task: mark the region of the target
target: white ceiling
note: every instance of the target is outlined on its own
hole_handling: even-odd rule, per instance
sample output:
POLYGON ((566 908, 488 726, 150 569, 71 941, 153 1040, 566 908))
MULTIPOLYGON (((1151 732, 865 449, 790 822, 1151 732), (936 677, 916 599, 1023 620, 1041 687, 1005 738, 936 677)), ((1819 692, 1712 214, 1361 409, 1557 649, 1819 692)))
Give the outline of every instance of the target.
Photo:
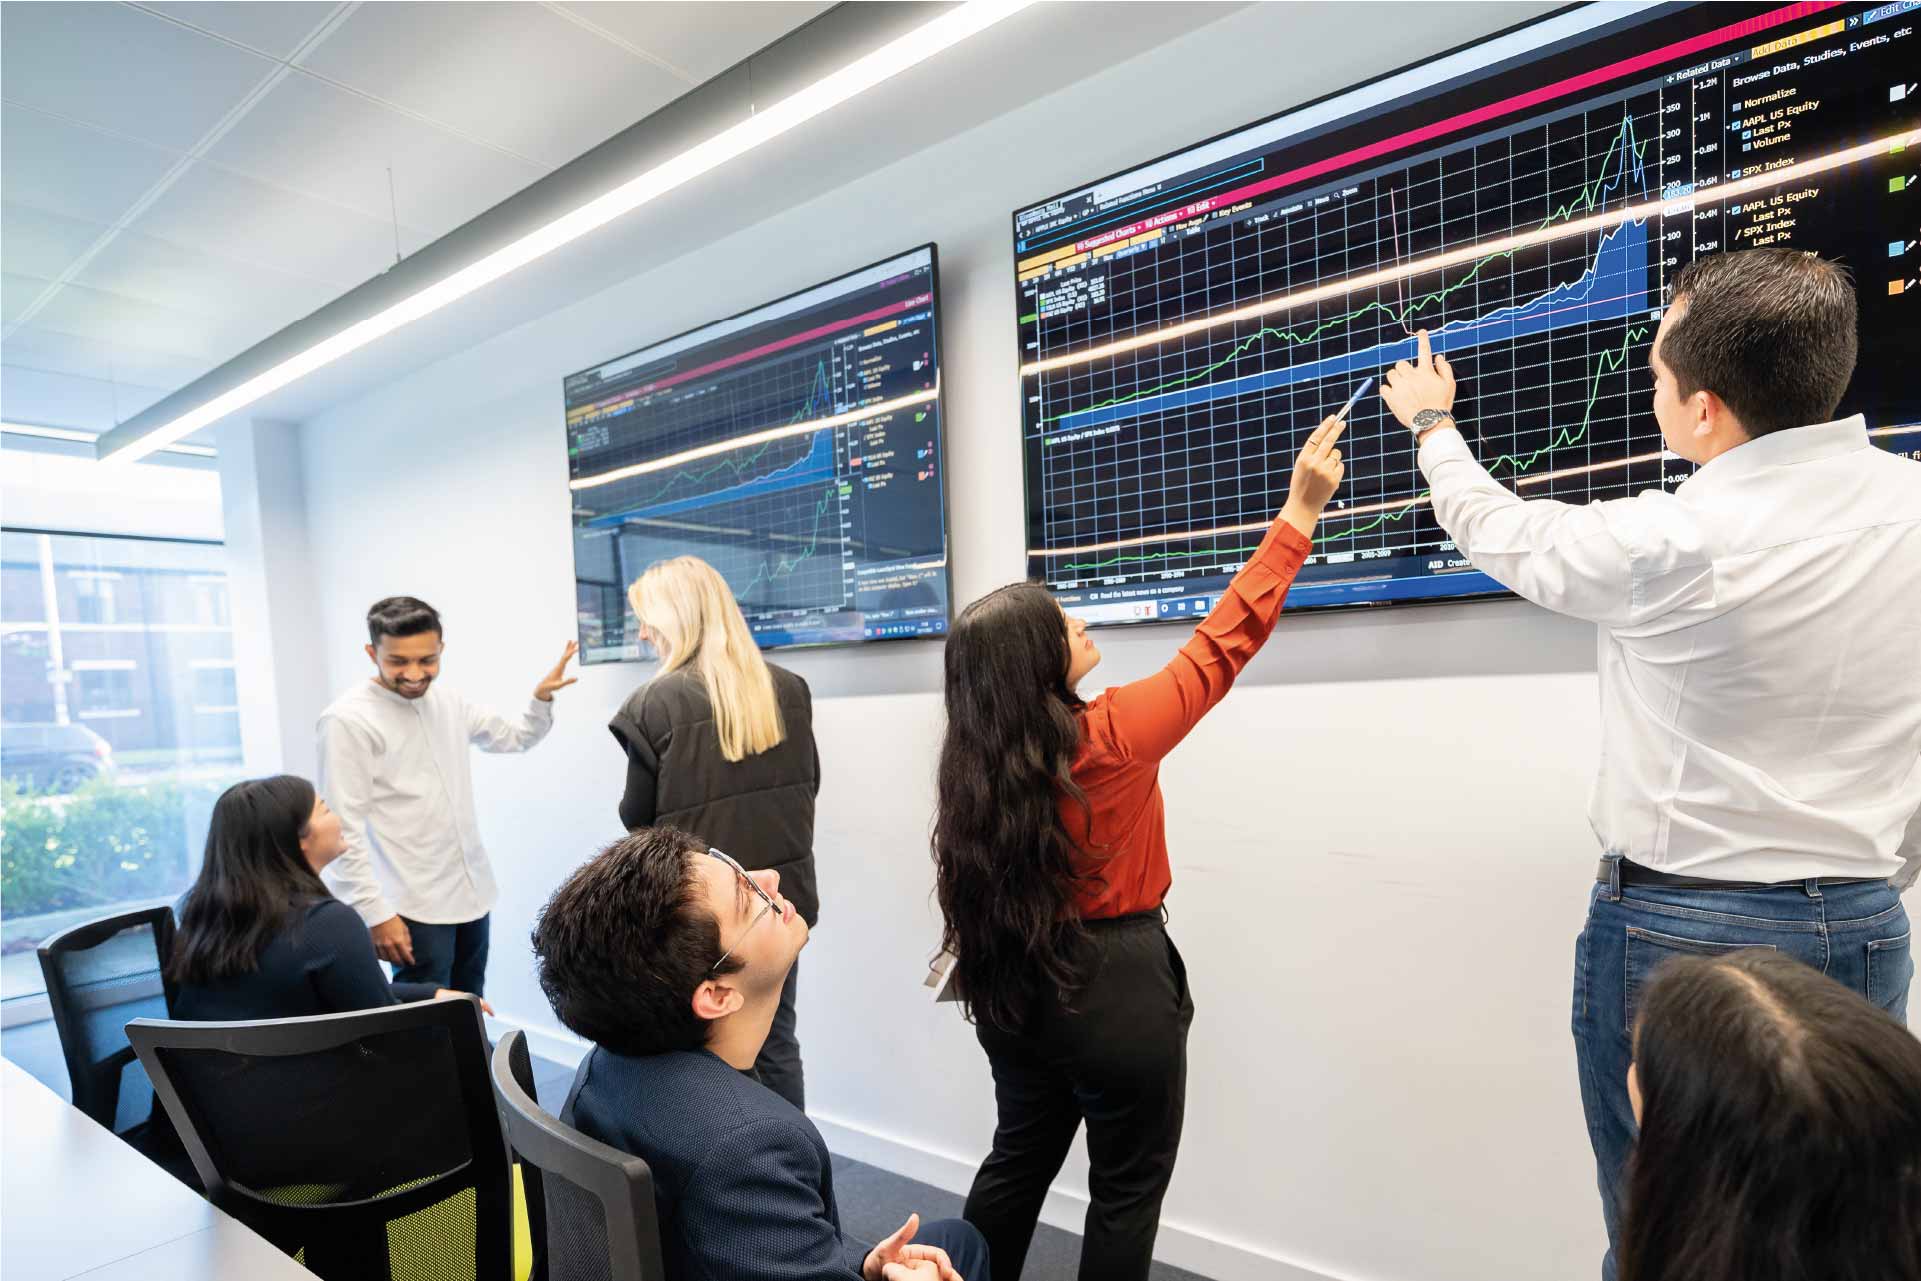
POLYGON ((0 3, 0 412, 7 420, 104 431, 410 254, 830 7, 827 3, 421 3, 389 0, 372 3, 0 3))

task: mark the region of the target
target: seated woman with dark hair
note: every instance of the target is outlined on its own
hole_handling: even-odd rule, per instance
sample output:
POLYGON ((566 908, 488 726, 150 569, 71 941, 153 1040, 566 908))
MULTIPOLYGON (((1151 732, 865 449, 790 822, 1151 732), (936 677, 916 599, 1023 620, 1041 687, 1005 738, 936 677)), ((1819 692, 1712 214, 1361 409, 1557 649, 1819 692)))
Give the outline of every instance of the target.
POLYGON ((1620 1257, 1620 1281, 1888 1281, 1921 1279, 1921 1043, 1899 1022, 1852 991, 1800 962, 1757 947, 1713 957, 1678 958, 1663 965, 1646 991, 1636 1026, 1627 1090, 1641 1131, 1628 1166, 1620 1257))
POLYGON ((376 957, 368 930, 357 913, 333 897, 317 873, 343 849, 340 823, 305 779, 285 775, 238 783, 222 794, 212 812, 202 869, 177 909, 178 923, 167 976, 176 987, 174 1017, 196 1021, 263 1020, 366 1009, 457 993, 428 984, 390 984, 376 957))

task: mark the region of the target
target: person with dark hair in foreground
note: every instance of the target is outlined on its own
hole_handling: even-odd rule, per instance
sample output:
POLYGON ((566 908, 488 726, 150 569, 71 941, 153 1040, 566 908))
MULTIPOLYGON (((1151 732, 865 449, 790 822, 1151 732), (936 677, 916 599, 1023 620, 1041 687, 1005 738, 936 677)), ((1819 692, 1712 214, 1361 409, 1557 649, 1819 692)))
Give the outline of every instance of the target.
POLYGON ((973 1227, 955 1220, 921 1224, 916 1215, 871 1251, 852 1245, 842 1236, 828 1150, 806 1115, 750 1075, 778 1011, 786 976, 808 939, 807 923, 780 894, 777 871, 748 872, 731 856, 670 827, 636 829, 575 871, 543 908, 532 935, 540 984, 561 1022, 594 1045, 578 1070, 561 1120, 647 1162, 652 1172, 669 1281, 989 1281, 985 1245, 973 1227))
MULTIPOLYGON (((1809 963, 1903 1019, 1913 970, 1901 893, 1921 861, 1921 463, 1874 448, 1860 415, 1833 421, 1856 362, 1856 290, 1842 268, 1796 250, 1762 249, 1697 259, 1677 274, 1650 352, 1654 412, 1668 450, 1700 468, 1677 489, 1576 506, 1548 499, 1525 501, 1490 476, 1453 422, 1454 372, 1420 334, 1417 361, 1397 364, 1382 388, 1390 410, 1416 433, 1436 517, 1471 563, 1531 602, 1598 623, 1602 757, 1588 812, 1603 853, 1576 953, 1574 1027, 1580 1087, 1611 1244, 1617 1232, 1620 1175, 1635 1132, 1626 1085, 1637 984, 1661 957, 1739 945, 1769 946, 1809 963)), ((1615 1276, 1612 1244, 1601 1275, 1615 1276)))
POLYGON ((553 692, 575 682, 564 673, 578 646, 568 641, 560 660, 538 681, 524 715, 509 719, 436 684, 445 647, 440 614, 422 600, 403 596, 381 599, 369 609, 367 654, 375 674, 343 694, 324 711, 318 723, 319 789, 340 817, 346 848, 329 872, 330 883, 367 923, 379 956, 396 967, 395 981, 450 986, 479 995, 484 989, 492 909, 498 890, 479 832, 473 799, 469 745, 491 753, 527 752, 551 730, 553 692))
POLYGON ((318 873, 341 854, 341 823, 304 778, 284 775, 238 783, 226 790, 214 805, 201 870, 177 909, 178 925, 166 973, 175 986, 174 1017, 196 1021, 263 1020, 359 1010, 458 993, 426 983, 389 983, 378 962, 366 926, 352 910, 329 894, 318 873))
POLYGON ((1171 881, 1159 764, 1221 699, 1272 632, 1292 581, 1311 550, 1311 534, 1343 475, 1338 416, 1313 430, 1295 463, 1287 499, 1257 549, 1173 660, 1152 675, 1083 701, 1076 687, 1102 657, 1081 620, 1067 617, 1042 586, 1005 586, 964 609, 945 645, 946 730, 939 759, 933 847, 946 950, 954 956, 953 983, 973 1020, 994 1077, 998 1116, 992 1150, 977 1173, 963 1213, 984 1233, 1002 1281, 1019 1278, 1044 1199, 1084 1119, 1091 1167, 1079 1275, 1082 1281, 1143 1281, 1150 1270, 1161 1205, 1175 1165, 1184 1117, 1187 1035, 1194 1011, 1183 961, 1165 929, 1163 902, 1171 881))
POLYGON ((1627 1167, 1619 1252, 1621 1281, 1916 1281, 1921 1278, 1921 1042, 1884 1011, 1802 963, 1756 947, 1716 957, 1684 957, 1663 964, 1648 986, 1636 1025, 1628 1091, 1640 1133, 1627 1167))

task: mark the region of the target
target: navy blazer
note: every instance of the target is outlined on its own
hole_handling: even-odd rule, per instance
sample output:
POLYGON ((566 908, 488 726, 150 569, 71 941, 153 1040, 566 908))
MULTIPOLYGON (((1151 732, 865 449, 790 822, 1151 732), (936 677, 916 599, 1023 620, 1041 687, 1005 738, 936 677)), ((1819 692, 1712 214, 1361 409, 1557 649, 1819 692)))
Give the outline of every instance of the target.
POLYGON ((827 1146, 815 1126, 785 1099, 705 1050, 632 1057, 595 1047, 580 1065, 561 1119, 584 1133, 647 1161, 653 1175, 667 1281, 858 1281, 867 1250, 845 1240, 841 1231, 827 1146))

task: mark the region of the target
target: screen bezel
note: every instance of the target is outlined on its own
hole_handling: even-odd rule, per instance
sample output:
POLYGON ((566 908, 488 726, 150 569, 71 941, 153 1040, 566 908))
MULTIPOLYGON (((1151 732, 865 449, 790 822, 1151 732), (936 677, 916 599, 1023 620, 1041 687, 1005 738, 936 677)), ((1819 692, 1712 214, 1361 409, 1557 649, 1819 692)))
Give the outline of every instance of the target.
MULTIPOLYGON (((942 300, 938 243, 931 240, 877 258, 728 315, 711 319, 563 375, 561 418, 564 448, 568 442, 566 382, 577 376, 776 307, 802 295, 823 289, 892 261, 925 251, 929 256, 934 332, 935 404, 940 426, 937 449, 937 464, 941 478, 940 521, 945 599, 945 626, 940 633, 802 642, 759 648, 763 655, 800 651, 813 652, 909 642, 944 641, 954 621, 952 533, 950 519, 950 487, 947 474, 947 428, 943 343, 942 300)), ((582 645, 582 667, 625 664, 657 665, 658 655, 587 659, 582 645)), ((578 594, 578 557, 570 499, 569 542, 574 561, 574 591, 578 594)), ((576 642, 581 630, 576 607, 576 642)))

